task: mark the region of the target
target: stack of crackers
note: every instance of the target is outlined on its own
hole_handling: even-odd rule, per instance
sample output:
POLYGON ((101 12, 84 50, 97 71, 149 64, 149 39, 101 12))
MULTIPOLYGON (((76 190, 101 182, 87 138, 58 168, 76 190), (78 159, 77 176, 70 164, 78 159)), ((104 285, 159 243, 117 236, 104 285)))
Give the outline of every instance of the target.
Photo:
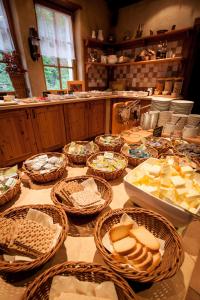
POLYGON ((25 219, 21 219, 15 220, 8 218, 0 218, 0 249, 10 254, 18 254, 27 256, 35 258, 50 251, 55 234, 55 230, 42 225, 36 221, 25 219))

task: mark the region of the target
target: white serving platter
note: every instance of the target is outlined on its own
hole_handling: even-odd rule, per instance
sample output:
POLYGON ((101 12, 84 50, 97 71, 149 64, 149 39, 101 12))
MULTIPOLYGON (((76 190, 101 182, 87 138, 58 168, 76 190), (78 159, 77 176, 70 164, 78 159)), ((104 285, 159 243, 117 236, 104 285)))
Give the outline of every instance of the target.
POLYGON ((164 216, 170 221, 175 225, 173 226, 179 227, 188 225, 196 216, 192 213, 179 206, 154 196, 153 195, 142 190, 136 186, 134 184, 130 183, 132 175, 139 170, 143 168, 144 164, 148 163, 153 164, 157 164, 158 160, 154 158, 150 158, 129 172, 124 178, 124 183, 126 191, 133 201, 135 203, 140 206, 157 212, 164 216))

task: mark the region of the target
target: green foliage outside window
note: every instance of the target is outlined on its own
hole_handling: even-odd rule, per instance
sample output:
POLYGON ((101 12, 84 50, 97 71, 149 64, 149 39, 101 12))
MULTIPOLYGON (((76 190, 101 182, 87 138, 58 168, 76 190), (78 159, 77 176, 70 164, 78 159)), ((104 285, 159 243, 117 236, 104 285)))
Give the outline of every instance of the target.
POLYGON ((12 85, 12 83, 8 74, 5 69, 6 65, 4 63, 0 63, 0 92, 13 91, 14 91, 14 89, 12 85))

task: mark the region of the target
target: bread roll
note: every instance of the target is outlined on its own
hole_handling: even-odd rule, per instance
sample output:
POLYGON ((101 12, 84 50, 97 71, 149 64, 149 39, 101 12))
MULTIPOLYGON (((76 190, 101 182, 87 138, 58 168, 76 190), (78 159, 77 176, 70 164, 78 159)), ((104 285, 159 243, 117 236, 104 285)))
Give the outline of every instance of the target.
POLYGON ((160 244, 154 235, 148 230, 143 226, 139 226, 138 228, 130 230, 130 236, 131 236, 137 239, 137 241, 141 243, 141 244, 154 251, 159 250, 160 246, 160 244))
POLYGON ((113 243, 113 247, 116 252, 121 255, 126 255, 130 253, 134 248, 136 244, 136 240, 134 238, 128 237, 126 237, 113 243))
POLYGON ((110 229, 109 234, 110 238, 112 242, 115 242, 128 236, 129 234, 129 232, 133 225, 129 223, 130 224, 120 224, 120 223, 115 225, 110 229))

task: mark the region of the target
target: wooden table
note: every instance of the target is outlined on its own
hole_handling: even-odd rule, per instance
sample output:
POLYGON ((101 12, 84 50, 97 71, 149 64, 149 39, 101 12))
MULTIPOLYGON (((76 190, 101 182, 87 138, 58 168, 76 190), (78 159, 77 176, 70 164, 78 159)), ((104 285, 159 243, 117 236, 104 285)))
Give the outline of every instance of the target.
MULTIPOLYGON (((184 262, 179 272, 172 278, 152 285, 148 284, 143 285, 134 283, 131 284, 141 300, 184 300, 189 286, 191 277, 199 249, 200 223, 198 222, 193 222, 182 232, 183 238, 183 243, 185 251, 185 257, 184 262)), ((38 271, 34 271, 24 276, 17 275, 17 278, 12 276, 8 277, 8 280, 13 280, 12 284, 16 286, 23 286, 32 281, 37 276, 46 269, 58 263, 61 263, 67 261, 78 261, 93 262, 103 264, 105 264, 101 256, 98 252, 95 245, 93 235, 93 230, 95 223, 95 218, 90 218, 81 222, 79 218, 73 218, 69 217, 69 223, 70 227, 69 234, 63 245, 52 259, 48 262, 38 271)), ((39 185, 33 184, 27 181, 22 187, 22 191, 19 197, 1 209, 31 204, 53 204, 50 195, 52 185, 39 185), (27 185, 30 183, 30 187, 27 185)), ((113 193, 113 200, 109 207, 113 209, 134 206, 133 201, 126 193, 122 178, 111 182, 113 193)), ((87 167, 68 167, 68 176, 84 175, 87 171, 87 167)), ((11 299, 9 296, 4 299, 11 299)))

